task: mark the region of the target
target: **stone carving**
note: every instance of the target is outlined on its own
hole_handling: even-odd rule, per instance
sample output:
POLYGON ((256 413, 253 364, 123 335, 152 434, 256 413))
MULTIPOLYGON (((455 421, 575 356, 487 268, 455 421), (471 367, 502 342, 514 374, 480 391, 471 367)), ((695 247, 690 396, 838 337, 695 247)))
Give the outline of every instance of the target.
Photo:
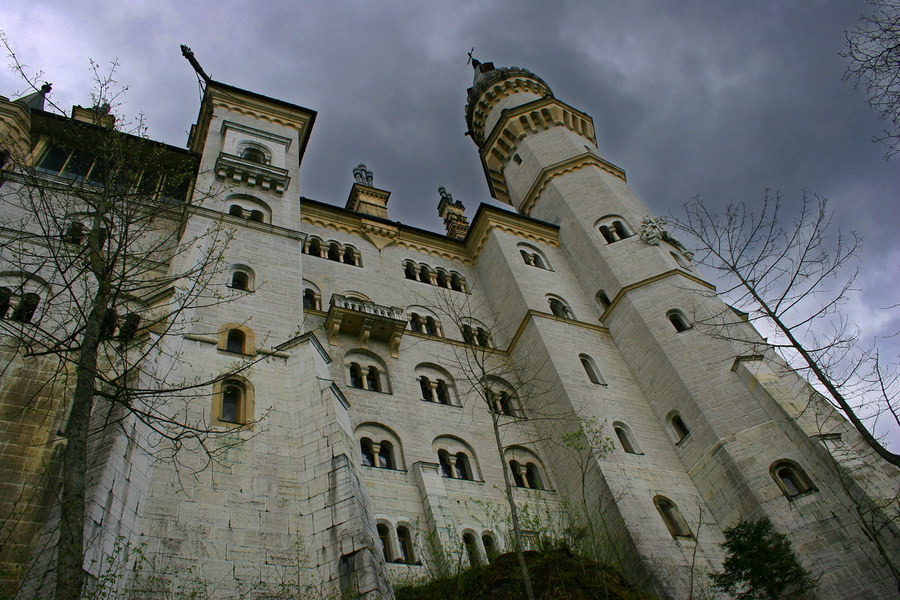
POLYGON ((373 172, 367 169, 365 164, 360 163, 353 171, 353 175, 356 183, 373 187, 373 172))
POLYGON ((678 248, 688 260, 692 260, 694 254, 689 250, 678 240, 665 229, 667 222, 665 218, 661 217, 652 217, 648 215, 642 219, 640 235, 640 239, 649 245, 657 247, 662 240, 678 248))

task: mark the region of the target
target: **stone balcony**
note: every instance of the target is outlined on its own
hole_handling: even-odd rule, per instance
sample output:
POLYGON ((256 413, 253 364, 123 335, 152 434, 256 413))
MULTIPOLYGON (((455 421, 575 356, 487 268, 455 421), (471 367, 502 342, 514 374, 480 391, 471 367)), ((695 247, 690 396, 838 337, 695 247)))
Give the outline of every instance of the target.
POLYGON ((290 181, 288 170, 256 162, 223 152, 219 154, 215 168, 216 175, 221 179, 228 179, 235 183, 242 183, 251 187, 258 187, 266 191, 271 191, 279 195, 283 194, 290 181))
POLYGON ((400 341, 407 325, 402 308, 385 306, 368 301, 334 294, 331 299, 326 319, 325 328, 331 345, 337 345, 338 334, 358 335, 360 348, 366 348, 370 340, 381 341, 387 343, 392 357, 398 357, 400 341))

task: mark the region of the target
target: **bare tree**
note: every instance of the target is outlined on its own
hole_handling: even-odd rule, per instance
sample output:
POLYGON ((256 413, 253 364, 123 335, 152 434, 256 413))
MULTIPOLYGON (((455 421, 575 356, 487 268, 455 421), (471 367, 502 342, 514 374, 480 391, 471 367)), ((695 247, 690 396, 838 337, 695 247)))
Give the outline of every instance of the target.
MULTIPOLYGON (((525 558, 519 510, 515 498, 513 475, 507 467, 507 444, 504 440, 504 430, 517 425, 516 418, 522 416, 531 399, 537 399, 540 390, 539 365, 530 364, 527 378, 507 354, 494 348, 494 340, 498 334, 496 319, 490 319, 490 311, 477 304, 474 293, 459 294, 438 288, 431 301, 425 300, 447 325, 461 332, 465 344, 453 346, 455 366, 462 375, 462 383, 469 395, 478 398, 488 410, 496 448, 504 476, 504 490, 508 507, 519 568, 522 575, 526 598, 533 600, 534 594, 525 558)), ((527 474, 517 474, 524 478, 527 474)))
POLYGON ((889 158, 900 151, 900 0, 868 0, 874 13, 861 16, 859 24, 850 31, 845 31, 846 43, 841 55, 850 61, 844 75, 844 80, 852 81, 855 86, 864 85, 869 105, 877 114, 879 119, 888 123, 888 127, 873 140, 886 144, 885 159, 889 158))
MULTIPOLYGON (((97 86, 91 109, 77 109, 70 120, 47 97, 49 86, 28 75, 3 38, 14 66, 34 92, 25 99, 46 101, 55 112, 46 112, 24 102, 18 113, 28 115, 36 144, 24 142, 11 127, 0 141, 5 156, 0 191, 0 328, 6 374, 24 373, 33 385, 24 391, 12 389, 23 420, 39 411, 44 417, 39 427, 57 427, 60 455, 51 462, 41 485, 50 485, 58 515, 55 536, 55 598, 73 600, 80 598, 84 587, 85 519, 92 441, 117 426, 146 452, 171 460, 186 446, 212 460, 216 451, 207 442, 225 432, 188 415, 187 406, 195 397, 208 396, 212 381, 174 381, 180 355, 180 332, 187 310, 229 300, 210 285, 221 274, 223 253, 232 235, 209 210, 202 227, 188 227, 205 195, 193 187, 199 159, 193 154, 148 140, 142 118, 130 124, 114 116, 122 89, 114 81, 116 64, 107 72, 92 62, 97 86)), ((8 556, 29 519, 22 516, 37 494, 14 505, 0 527, 0 542, 8 556)), ((238 359, 229 373, 222 373, 217 380, 249 367, 251 361, 238 359)))
MULTIPOLYGON (((759 346, 761 353, 774 348, 844 414, 868 446, 887 462, 900 467, 900 454, 893 451, 872 432, 876 426, 900 433, 900 419, 897 376, 887 368, 875 346, 863 346, 857 329, 849 324, 840 307, 848 301, 856 275, 854 265, 860 241, 857 235, 831 231, 831 213, 824 198, 803 196, 797 217, 786 222, 780 194, 766 191, 761 211, 757 215, 741 204, 729 204, 721 215, 710 211, 698 198, 686 205, 684 218, 674 219, 675 227, 693 237, 698 246, 696 261, 720 275, 722 287, 718 292, 733 302, 734 308, 705 322, 712 333, 759 346), (770 339, 762 339, 745 322, 755 323, 770 339)), ((818 400, 818 394, 812 394, 811 401, 818 400)))

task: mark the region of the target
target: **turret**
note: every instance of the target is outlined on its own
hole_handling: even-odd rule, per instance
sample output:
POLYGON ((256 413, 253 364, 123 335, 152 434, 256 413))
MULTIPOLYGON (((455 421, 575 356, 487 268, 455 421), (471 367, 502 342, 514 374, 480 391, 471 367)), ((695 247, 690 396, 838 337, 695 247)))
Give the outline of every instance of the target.
POLYGON ((574 170, 588 163, 594 164, 624 180, 624 171, 601 158, 597 152, 594 124, 590 116, 556 99, 546 82, 530 71, 517 67, 496 68, 492 63, 481 63, 475 59, 475 82, 468 92, 466 115, 468 133, 477 145, 491 194, 495 199, 514 205, 522 214, 528 214, 547 181, 547 167, 574 170), (542 139, 539 144, 522 142, 538 137, 542 139))

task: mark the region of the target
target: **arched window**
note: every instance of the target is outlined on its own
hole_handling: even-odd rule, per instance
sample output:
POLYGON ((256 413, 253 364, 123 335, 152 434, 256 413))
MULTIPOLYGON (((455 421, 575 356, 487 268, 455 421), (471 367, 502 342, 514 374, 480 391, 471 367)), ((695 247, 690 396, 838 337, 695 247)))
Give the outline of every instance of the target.
POLYGON ((248 380, 234 376, 215 382, 213 388, 213 407, 212 414, 215 422, 227 424, 245 424, 251 421, 254 397, 253 387, 248 380))
POLYGON ((404 274, 407 279, 413 280, 417 280, 416 269, 414 263, 410 262, 406 262, 404 265, 404 274))
POLYGON ((511 446, 505 452, 508 466, 516 486, 530 489, 539 490, 549 489, 546 473, 537 457, 532 451, 521 446, 511 446))
POLYGON ((351 387, 359 389, 364 389, 363 379, 360 365, 354 362, 349 365, 350 383, 351 387))
POLYGON ((442 449, 438 453, 439 464, 442 477, 448 478, 452 478, 455 476, 450 460, 450 456, 447 451, 442 449))
POLYGON ((419 377, 420 388, 422 393, 422 399, 428 401, 432 401, 431 387, 431 383, 428 377, 424 376, 419 377))
POLYGON ((496 559, 499 554, 497 548, 495 541, 492 535, 488 533, 484 533, 482 536, 482 541, 488 561, 492 562, 496 559))
POLYGON ((229 215, 241 218, 245 217, 244 216, 244 212, 243 208, 239 205, 230 205, 229 211, 229 215))
POLYGON ((775 462, 770 466, 770 473, 775 481, 779 486, 786 497, 789 499, 814 491, 816 489, 809 478, 801 467, 795 462, 783 459, 775 462))
POLYGON ((415 559, 412 542, 409 530, 406 526, 401 525, 397 527, 397 534, 399 546, 401 562, 408 564, 415 564, 415 559))
POLYGON ((475 456, 470 446, 457 438, 450 436, 439 436, 432 444, 434 450, 438 457, 441 475, 446 478, 450 478, 466 480, 479 480, 480 475, 475 456))
POLYGON ((601 219, 595 224, 605 241, 609 244, 628 238, 631 234, 629 229, 624 220, 620 217, 610 215, 601 219))
POLYGON ((471 480, 473 479, 472 472, 469 465, 469 461, 467 455, 463 452, 458 452, 456 455, 456 461, 455 465, 458 479, 471 480))
POLYGON ((222 409, 220 419, 227 422, 238 423, 240 409, 244 394, 243 386, 238 382, 227 382, 223 388, 222 409))
POLYGON ((105 313, 100 329, 100 340, 109 340, 113 338, 117 326, 118 318, 115 310, 111 308, 108 308, 105 313))
POLYGON ((546 270, 550 270, 549 264, 545 256, 536 247, 523 243, 518 245, 519 250, 523 260, 527 265, 546 270))
POLYGON ((471 325, 462 325, 461 330, 462 336, 465 343, 475 345, 475 337, 471 325))
POLYGON ((471 566, 481 566, 481 561, 478 550, 476 539, 472 533, 467 532, 463 534, 463 540, 469 561, 471 566))
POLYGON ((310 288, 305 288, 303 294, 303 308, 309 310, 320 310, 320 305, 318 295, 314 290, 310 288))
POLYGON ((460 275, 456 273, 451 273, 450 286, 452 290, 459 291, 464 291, 464 283, 460 275))
POLYGON ((613 422, 613 428, 616 435, 625 452, 632 454, 642 454, 641 450, 632 434, 630 429, 626 424, 619 422, 613 422))
POLYGON ((393 445, 390 441, 384 440, 379 444, 378 461, 378 467, 386 469, 394 469, 393 450, 393 445))
POLYGON ((446 405, 450 405, 451 403, 450 396, 447 385, 445 381, 439 378, 435 390, 439 403, 446 405))
POLYGON ((611 302, 604 290, 599 290, 596 296, 596 300, 600 307, 603 312, 611 305, 611 302))
POLYGON ((132 312, 126 315, 124 322, 119 331, 119 340, 125 342, 131 341, 135 338, 140 325, 141 318, 139 314, 132 312))
POLYGON ((509 462, 509 464, 511 473, 516 487, 527 487, 524 476, 523 469, 521 465, 518 461, 513 460, 509 462))
POLYGON ((654 497, 653 502, 666 526, 673 538, 680 538, 693 539, 693 535, 691 531, 676 505, 666 497, 658 495, 654 497))
POLYGON ((307 254, 314 256, 321 257, 321 244, 320 240, 316 238, 311 238, 307 246, 307 254))
POLYGON ((330 260, 339 262, 341 257, 340 246, 337 242, 332 242, 329 246, 327 257, 330 260))
POLYGON ((267 164, 267 158, 265 153, 261 149, 254 147, 245 147, 241 153, 241 158, 253 162, 261 164, 267 164))
POLYGON ((381 469, 402 470, 405 466, 401 443, 396 434, 384 425, 372 422, 359 424, 355 431, 355 436, 359 441, 362 465, 381 469))
POLYGON ((567 303, 562 299, 555 297, 548 297, 549 306, 551 311, 555 316, 573 320, 575 317, 567 303))
POLYGON ((351 350, 346 353, 344 360, 346 380, 350 387, 382 393, 390 393, 390 383, 385 363, 375 354, 365 350, 351 350))
POLYGON ((389 537, 389 528, 383 523, 377 523, 377 529, 378 535, 381 543, 381 547, 384 559, 387 562, 391 562, 391 554, 389 550, 390 546, 389 537))
POLYGON ((363 466, 374 467, 376 462, 375 455, 372 446, 372 440, 368 438, 363 438, 360 440, 361 458, 361 462, 363 466))
POLYGON ((425 332, 430 335, 439 335, 439 330, 437 322, 435 318, 430 316, 425 318, 425 332))
POLYGON ((595 384, 602 385, 606 385, 606 383, 595 363, 591 357, 585 354, 581 354, 579 357, 582 365, 590 381, 595 384))
POLYGON ((80 245, 84 239, 84 225, 80 222, 74 221, 69 223, 62 239, 67 243, 75 245, 80 245))
POLYGON ((437 275, 436 282, 439 287, 449 288, 449 280, 448 276, 446 272, 442 270, 438 270, 437 275))
POLYGON ((421 282, 430 283, 430 271, 429 267, 425 265, 421 265, 419 269, 419 279, 421 282))
POLYGON ((378 367, 373 366, 369 366, 367 371, 366 378, 366 382, 368 385, 367 389, 372 391, 381 392, 381 384, 378 367))
POLYGON ((477 344, 483 347, 491 347, 490 337, 487 331, 483 328, 480 327, 476 329, 475 337, 477 344))
POLYGON ((245 345, 246 337, 243 331, 236 329, 228 330, 226 346, 226 351, 230 352, 243 354, 245 345))
POLYGON ((410 326, 411 330, 420 333, 424 333, 424 325, 422 317, 416 313, 412 313, 410 316, 410 326))
POLYGON ((668 419, 672 432, 674 436, 676 445, 681 443, 689 436, 690 431, 685 422, 679 413, 673 411, 669 416, 668 419))
POLYGON ((485 390, 487 402, 493 411, 506 416, 515 416, 516 411, 511 394, 505 390, 495 392, 489 388, 485 390))
POLYGON ((527 486, 532 489, 543 490, 544 486, 540 474, 538 467, 533 463, 527 463, 525 470, 525 475, 527 486))
POLYGON ((691 328, 687 320, 682 312, 678 310, 672 310, 667 313, 667 317, 674 328, 675 328, 676 332, 682 332, 691 328))
POLYGON ((261 223, 265 222, 265 218, 264 214, 260 209, 254 209, 250 211, 248 219, 249 221, 261 223))
POLYGON ((348 265, 357 266, 357 259, 355 249, 349 246, 348 246, 344 248, 343 257, 343 262, 348 265))
POLYGON ((31 323, 40 301, 39 295, 35 293, 23 293, 19 302, 11 317, 12 320, 24 323, 31 323))
POLYGON ((603 225, 598 228, 601 234, 607 243, 612 243, 617 241, 614 233, 607 225, 603 225))
POLYGON ((235 270, 232 274, 231 287, 234 289, 245 291, 249 291, 249 276, 246 272, 242 271, 235 270))

